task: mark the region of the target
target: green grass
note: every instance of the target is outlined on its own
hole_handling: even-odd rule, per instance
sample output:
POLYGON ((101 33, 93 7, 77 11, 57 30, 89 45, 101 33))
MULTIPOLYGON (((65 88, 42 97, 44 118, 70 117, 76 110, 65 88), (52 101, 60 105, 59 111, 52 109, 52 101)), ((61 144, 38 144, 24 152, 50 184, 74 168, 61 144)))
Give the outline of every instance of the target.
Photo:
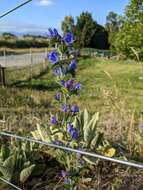
MULTIPOLYGON (((80 104, 84 107, 89 107, 93 111, 104 108, 104 98, 103 91, 115 93, 115 90, 118 90, 119 95, 121 99, 126 101, 128 106, 132 109, 136 109, 138 113, 142 111, 143 103, 142 99, 143 97, 143 73, 139 63, 132 61, 118 61, 100 60, 91 59, 80 60, 77 75, 77 80, 81 82, 82 88, 80 95, 80 104)), ((10 106, 15 107, 13 106, 29 105, 29 102, 31 102, 30 104, 33 108, 32 104, 31 95, 41 99, 42 101, 42 97, 46 99, 45 95, 50 99, 54 91, 56 91, 57 86, 54 82, 54 79, 51 72, 47 71, 49 72, 39 75, 31 80, 30 79, 22 81, 16 83, 17 87, 16 89, 14 84, 8 88, 0 88, 1 103, 1 107, 10 106), (8 102, 12 99, 11 103, 8 102)), ((24 76, 24 71, 26 76, 27 74, 26 70, 20 70, 11 75, 16 78, 14 81, 19 79, 20 75, 24 76)))
MULTIPOLYGON (((77 80, 81 82, 82 88, 79 96, 74 101, 78 103, 81 109, 87 108, 92 112, 99 111, 101 119, 99 125, 104 132, 105 135, 114 143, 119 142, 129 150, 128 154, 130 154, 132 159, 142 161, 142 153, 139 153, 138 140, 135 135, 134 126, 133 122, 137 122, 136 127, 142 115, 143 109, 143 70, 141 65, 142 63, 131 61, 121 61, 97 59, 93 58, 89 58, 80 60, 77 72, 77 80), (135 121, 132 122, 131 118, 135 111, 135 121)), ((21 131, 22 135, 26 135, 27 131, 34 129, 36 126, 37 121, 41 123, 48 123, 49 113, 53 108, 52 101, 53 96, 58 87, 50 70, 45 73, 40 74, 31 79, 24 80, 28 74, 28 69, 26 69, 17 71, 17 74, 8 75, 13 79, 11 84, 7 87, 0 87, 0 105, 1 109, 0 114, 0 120, 4 119, 7 123, 1 125, 0 129, 3 130, 16 132, 21 131), (23 80, 19 80, 18 76, 22 76, 23 80), (25 129, 26 134, 23 131, 25 129)), ((133 184, 132 180, 133 173, 137 178, 136 183, 139 187, 142 183, 142 172, 137 170, 132 172, 127 172, 128 168, 125 172, 129 180, 133 184)), ((101 173, 105 178, 109 177, 108 173, 115 177, 117 175, 118 180, 122 180, 123 173, 121 169, 121 175, 117 169, 117 174, 114 175, 114 169, 110 168, 110 171, 105 174, 101 173)), ((135 190, 136 185, 134 185, 131 189, 135 190)), ((94 176, 96 177, 98 169, 96 170, 94 176)), ((101 184, 106 181, 101 180, 101 184)), ((108 165, 103 168, 107 169, 108 165)), ((127 181, 123 187, 129 182, 127 181)), ((140 148, 143 147, 141 143, 140 148)))
MULTIPOLYGON (((126 106, 134 111, 134 108, 139 115, 142 111, 143 103, 142 98, 143 100, 143 68, 141 68, 140 64, 136 62, 132 61, 125 61, 99 60, 88 58, 90 59, 85 59, 80 61, 77 73, 77 80, 81 82, 82 88, 80 95, 80 103, 82 107, 87 107, 93 111, 98 110, 103 110, 105 102, 105 96, 106 92, 113 95, 113 99, 116 96, 118 102, 118 98, 126 102, 126 106)), ((14 101, 17 101, 16 106, 19 106, 27 104, 32 106, 31 93, 35 98, 39 99, 39 95, 42 102, 42 98, 46 99, 46 95, 48 99, 52 97, 53 93, 57 90, 57 86, 54 81, 54 79, 51 72, 47 72, 37 77, 32 79, 33 80, 22 81, 16 84, 17 88, 15 86, 11 86, 11 88, 5 89, 0 90, 4 97, 5 100, 11 93, 10 99, 14 97, 13 103, 10 105, 14 106, 14 101), (17 94, 15 97, 15 93, 17 94)), ((8 99, 4 101, 6 105, 9 100, 9 96, 8 99)), ((41 107, 45 105, 40 104, 41 107)), ((20 76, 20 70, 19 73, 20 76)))
POLYGON ((106 60, 98 61, 94 59, 86 59, 88 60, 83 60, 79 63, 80 67, 79 71, 78 72, 78 80, 80 80, 83 85, 83 89, 81 95, 82 100, 87 102, 86 106, 90 105, 91 109, 94 109, 93 104, 98 107, 97 105, 103 106, 104 102, 103 103, 104 98, 102 93, 103 90, 106 90, 112 92, 113 94, 115 90, 119 90, 118 91, 122 99, 126 101, 129 108, 134 109, 139 113, 142 111, 143 103, 142 98, 143 100, 143 67, 141 71, 141 68, 138 62, 116 61, 112 61, 106 60))
MULTIPOLYGON (((87 108, 92 112, 99 111, 101 114, 101 116, 106 116, 106 113, 109 113, 111 109, 116 107, 122 114, 128 112, 129 109, 131 113, 135 112, 136 118, 141 118, 143 110, 143 71, 140 63, 133 61, 124 61, 106 60, 91 58, 80 60, 77 72, 77 80, 81 82, 82 88, 79 98, 76 98, 75 101, 79 104, 81 109, 87 108)), ((13 113, 17 114, 22 113, 22 115, 33 112, 38 112, 38 115, 44 115, 45 112, 49 112, 49 108, 52 108, 51 102, 54 94, 57 89, 57 85, 54 81, 53 73, 48 69, 46 73, 42 73, 31 79, 19 81, 19 75, 24 79, 24 71, 26 77, 30 71, 24 67, 24 70, 15 71, 15 74, 12 73, 12 80, 14 83, 7 87, 0 87, 0 104, 1 110, 0 115, 2 119, 4 113, 9 115, 13 113)), ((11 76, 9 74, 9 79, 11 76)))

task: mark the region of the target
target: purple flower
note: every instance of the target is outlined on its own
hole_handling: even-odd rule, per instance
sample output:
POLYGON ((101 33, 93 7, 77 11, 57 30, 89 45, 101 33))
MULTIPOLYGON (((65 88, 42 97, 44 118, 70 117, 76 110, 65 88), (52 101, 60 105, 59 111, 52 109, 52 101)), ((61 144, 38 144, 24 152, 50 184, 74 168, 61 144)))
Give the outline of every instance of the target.
POLYGON ((63 106, 63 111, 65 114, 68 110, 68 106, 69 105, 65 104, 63 106))
POLYGON ((52 125, 56 125, 58 122, 55 116, 51 116, 50 121, 52 125))
MULTIPOLYGON (((81 153, 76 153, 76 155, 77 159, 81 159, 81 153)), ((80 150, 82 149, 77 149, 80 150)))
POLYGON ((77 140, 78 136, 77 129, 73 127, 73 126, 70 122, 67 126, 67 130, 70 134, 72 138, 72 139, 77 140))
POLYGON ((63 86, 65 86, 65 81, 64 80, 60 80, 60 84, 63 86))
POLYGON ((68 176, 68 172, 67 172, 63 170, 61 172, 61 176, 64 178, 68 176))
POLYGON ((59 60, 58 53, 55 51, 53 51, 49 53, 48 56, 48 60, 53 64, 57 63, 59 60))
POLYGON ((69 176, 68 172, 67 172, 63 170, 61 171, 61 175, 64 179, 64 183, 67 184, 69 184, 70 180, 69 182, 68 176, 69 176))
POLYGON ((50 27, 48 30, 49 32, 49 36, 48 34, 49 38, 53 38, 54 37, 54 33, 52 29, 50 27))
POLYGON ((56 93, 54 97, 56 99, 54 100, 60 101, 61 99, 61 93, 56 93))
POLYGON ((72 87, 74 82, 74 81, 75 80, 72 79, 68 80, 65 84, 65 88, 69 88, 68 89, 72 87))
POLYGON ((80 159, 79 162, 82 167, 85 163, 86 162, 82 159, 80 159))
POLYGON ((55 37, 59 35, 57 29, 54 28, 53 32, 54 32, 55 37))
POLYGON ((76 83, 74 87, 75 91, 76 89, 77 91, 81 89, 81 84, 80 83, 76 83))
POLYGON ((54 28, 52 31, 52 28, 50 28, 48 29, 49 33, 49 36, 48 34, 49 38, 54 38, 58 36, 59 35, 57 30, 54 28))
POLYGON ((68 122, 67 127, 68 132, 70 132, 73 128, 73 126, 70 122, 69 124, 68 122))
POLYGON ((55 68, 53 72, 56 76, 62 76, 63 74, 63 72, 61 68, 55 68))
POLYGON ((64 180, 64 184, 68 185, 69 183, 70 185, 70 180, 66 177, 64 180))
POLYGON ((69 70, 75 70, 77 68, 77 64, 76 60, 72 60, 68 67, 69 70))
POLYGON ((58 140, 56 140, 52 142, 53 144, 58 145, 62 145, 64 144, 60 141, 58 140))
POLYGON ((64 37, 64 41, 67 46, 73 43, 74 41, 74 37, 73 33, 69 33, 65 36, 64 37))
POLYGON ((78 113, 79 111, 79 107, 76 105, 72 106, 72 108, 71 106, 70 111, 74 113, 78 113))

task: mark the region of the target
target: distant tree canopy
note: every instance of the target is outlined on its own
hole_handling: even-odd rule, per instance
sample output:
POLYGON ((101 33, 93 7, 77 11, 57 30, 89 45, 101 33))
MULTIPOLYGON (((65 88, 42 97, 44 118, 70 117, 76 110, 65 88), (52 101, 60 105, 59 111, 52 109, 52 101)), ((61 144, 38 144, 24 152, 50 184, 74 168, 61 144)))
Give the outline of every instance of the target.
POLYGON ((116 36, 116 35, 119 31, 121 25, 121 21, 119 16, 115 13, 113 12, 109 12, 108 16, 106 18, 106 22, 105 27, 107 32, 108 32, 109 38, 108 40, 110 45, 111 46, 109 47, 114 49, 114 44, 116 36))
MULTIPOLYGON (((107 14, 105 27, 97 23, 93 18, 91 13, 87 12, 83 12, 75 19, 71 16, 66 16, 62 22, 61 27, 64 34, 70 31, 74 33, 76 37, 76 41, 75 45, 80 48, 84 47, 88 47, 100 49, 110 49, 115 51, 119 54, 125 57, 134 58, 134 59, 143 60, 143 0, 130 0, 129 4, 126 6, 124 15, 122 17, 116 13, 110 11, 108 15, 107 14)), ((13 34, 9 33, 3 33, 0 37, 0 47, 20 48, 35 47, 48 47, 48 40, 44 37, 40 36, 26 35, 21 38, 18 37, 13 34)))
POLYGON ((42 36, 28 35, 30 34, 25 35, 22 37, 18 37, 15 35, 11 33, 2 33, 0 37, 0 47, 17 48, 32 48, 30 47, 37 48, 48 47, 49 43, 47 37, 42 36))
POLYGON ((74 30, 74 26, 75 28, 74 23, 74 18, 71 16, 66 16, 62 22, 61 27, 64 34, 69 32, 73 32, 74 30))
POLYGON ((13 39, 17 39, 17 36, 13 34, 8 32, 4 32, 3 34, 2 32, 2 38, 6 40, 13 39))
POLYGON ((106 18, 106 22, 105 27, 98 24, 93 18, 91 13, 87 12, 83 12, 75 19, 71 16, 66 16, 63 22, 62 23, 62 31, 65 33, 70 31, 74 32, 74 33, 76 37, 76 45, 79 47, 90 47, 100 49, 110 49, 115 51, 120 55, 124 55, 122 56, 127 58, 127 57, 136 59, 140 60, 142 59, 143 61, 143 0, 130 0, 129 4, 126 6, 125 10, 125 14, 122 16, 118 15, 118 14, 111 11, 107 16, 106 18))
POLYGON ((100 49, 107 49, 109 48, 108 39, 108 34, 103 26, 99 25, 96 21, 95 22, 90 12, 82 12, 78 18, 77 16, 77 21, 75 22, 73 17, 69 16, 67 16, 65 17, 61 27, 64 33, 70 31, 74 32, 76 37, 76 45, 79 47, 90 47, 100 49))
POLYGON ((122 19, 122 23, 119 31, 116 35, 114 44, 116 51, 123 54, 127 57, 139 59, 143 59, 143 0, 130 0, 130 2, 126 9, 124 18, 122 19))

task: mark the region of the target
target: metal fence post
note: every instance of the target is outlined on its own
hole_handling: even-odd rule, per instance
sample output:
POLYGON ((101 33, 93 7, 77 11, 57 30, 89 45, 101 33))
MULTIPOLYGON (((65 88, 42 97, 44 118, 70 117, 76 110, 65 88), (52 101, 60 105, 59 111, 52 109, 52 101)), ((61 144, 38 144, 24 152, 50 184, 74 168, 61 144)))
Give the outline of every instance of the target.
POLYGON ((46 69, 46 63, 48 51, 48 48, 45 48, 45 52, 44 63, 44 69, 46 69))
POLYGON ((6 48, 4 48, 3 57, 4 55, 4 62, 5 68, 7 66, 6 53, 6 48))
POLYGON ((32 80, 32 71, 33 59, 32 52, 32 48, 30 48, 30 77, 32 80))

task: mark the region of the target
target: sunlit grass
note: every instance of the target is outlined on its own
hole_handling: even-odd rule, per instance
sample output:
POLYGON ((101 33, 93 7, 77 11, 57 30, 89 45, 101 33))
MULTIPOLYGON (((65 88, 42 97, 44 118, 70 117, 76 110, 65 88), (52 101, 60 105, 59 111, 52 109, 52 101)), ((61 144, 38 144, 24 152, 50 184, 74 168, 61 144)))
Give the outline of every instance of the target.
MULTIPOLYGON (((130 61, 125 61, 103 60, 97 60, 94 58, 90 58, 88 59, 80 60, 78 69, 77 74, 77 80, 81 82, 82 88, 80 95, 80 102, 81 106, 89 108, 93 111, 98 110, 104 110, 104 96, 103 91, 111 92, 114 97, 115 89, 119 91, 120 97, 123 101, 126 101, 127 105, 130 109, 135 109, 138 114, 142 113, 143 101, 143 70, 138 62, 130 61)), ((17 87, 15 85, 10 87, 11 88, 0 89, 1 99, 1 107, 6 105, 8 106, 17 107, 23 105, 27 105, 34 108, 34 101, 40 102, 38 106, 44 106, 42 102, 46 102, 41 99, 47 100, 51 99, 54 92, 57 88, 57 86, 53 80, 52 72, 46 71, 48 72, 36 78, 31 79, 33 80, 24 81, 18 84, 17 87)), ((20 76, 20 70, 19 73, 20 76)))

